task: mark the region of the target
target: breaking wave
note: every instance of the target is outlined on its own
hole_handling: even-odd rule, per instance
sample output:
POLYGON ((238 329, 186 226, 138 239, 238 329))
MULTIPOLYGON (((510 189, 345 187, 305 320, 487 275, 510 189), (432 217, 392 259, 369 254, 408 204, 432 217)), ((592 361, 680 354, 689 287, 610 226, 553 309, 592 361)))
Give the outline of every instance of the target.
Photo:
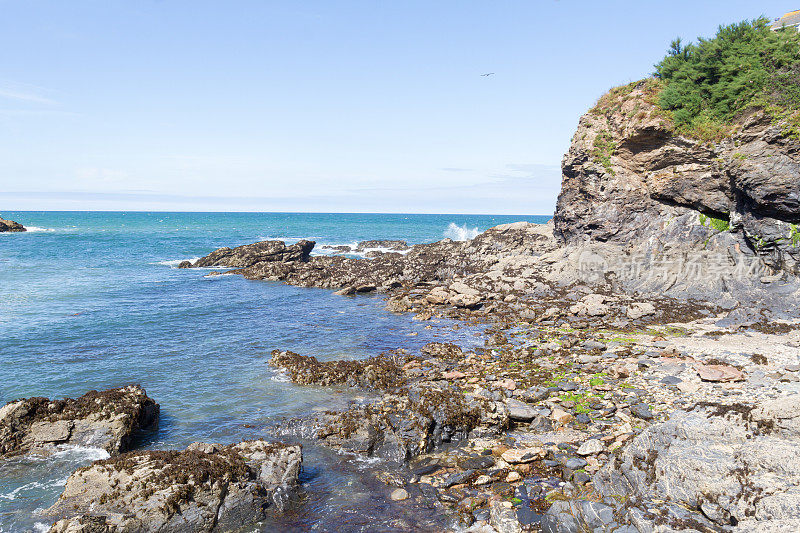
POLYGON ((452 221, 442 235, 446 238, 449 238, 455 241, 465 241, 476 237, 480 232, 477 227, 471 229, 466 226, 467 225, 459 226, 452 221))

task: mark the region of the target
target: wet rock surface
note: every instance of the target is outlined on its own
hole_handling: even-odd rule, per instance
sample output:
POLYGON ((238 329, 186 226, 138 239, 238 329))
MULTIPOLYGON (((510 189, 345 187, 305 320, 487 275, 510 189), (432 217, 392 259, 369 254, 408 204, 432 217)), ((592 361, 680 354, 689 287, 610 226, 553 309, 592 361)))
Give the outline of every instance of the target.
POLYGON ((100 392, 91 391, 76 399, 51 400, 39 397, 10 402, 0 409, 0 456, 6 457, 30 453, 46 455, 55 452, 63 445, 94 447, 101 448, 113 454, 128 450, 137 431, 152 431, 158 428, 159 405, 146 395, 145 391, 139 386, 129 386, 100 392))
POLYGON ((10 220, 6 220, 0 217, 0 232, 23 232, 27 231, 25 227, 18 223, 10 220))
POLYGON ((195 443, 183 451, 152 451, 130 452, 114 458, 97 462, 71 475, 58 502, 47 511, 47 515, 60 518, 49 531, 54 533, 81 532, 111 532, 142 533, 154 531, 216 532, 237 531, 264 519, 269 507, 281 507, 289 492, 296 486, 302 463, 302 449, 298 446, 256 440, 225 446, 214 444, 195 443))

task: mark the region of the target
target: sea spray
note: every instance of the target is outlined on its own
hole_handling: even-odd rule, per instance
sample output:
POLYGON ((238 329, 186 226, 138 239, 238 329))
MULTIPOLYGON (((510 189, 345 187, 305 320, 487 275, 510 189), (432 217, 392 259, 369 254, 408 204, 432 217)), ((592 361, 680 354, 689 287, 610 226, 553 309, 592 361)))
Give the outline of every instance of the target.
POLYGON ((480 232, 477 227, 469 229, 466 224, 460 227, 452 221, 442 235, 446 238, 449 238, 455 241, 465 241, 476 237, 480 232))

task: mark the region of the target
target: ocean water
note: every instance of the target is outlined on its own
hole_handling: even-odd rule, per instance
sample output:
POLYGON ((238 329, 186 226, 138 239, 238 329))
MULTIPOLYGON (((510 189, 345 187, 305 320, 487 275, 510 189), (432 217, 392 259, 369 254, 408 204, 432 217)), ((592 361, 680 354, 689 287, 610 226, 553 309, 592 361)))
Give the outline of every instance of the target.
MULTIPOLYGON (((277 419, 345 405, 358 393, 348 390, 297 386, 287 382, 266 364, 271 349, 288 349, 323 359, 368 357, 396 347, 417 348, 433 340, 456 340, 464 346, 476 341, 474 331, 444 322, 428 323, 385 312, 381 296, 340 297, 327 290, 292 287, 277 283, 245 280, 237 276, 205 277, 204 270, 178 270, 179 260, 197 258, 221 246, 234 246, 266 239, 296 240, 304 237, 328 245, 350 244, 367 239, 403 239, 412 244, 448 238, 466 239, 494 225, 522 220, 545 222, 549 216, 509 216, 242 213, 2 212, 3 217, 21 222, 33 231, 19 234, 0 234, 0 405, 22 397, 41 396, 56 398, 81 395, 87 391, 138 383, 161 405, 161 427, 157 434, 142 436, 142 446, 150 448, 181 448, 194 441, 229 442, 264 436, 263 428, 277 419)), ((372 465, 307 445, 301 497, 286 514, 263 526, 262 531, 397 530, 389 518, 391 503, 362 480, 361 471, 372 465)), ((55 501, 71 471, 105 455, 98 449, 68 449, 48 459, 26 458, 0 461, 0 532, 39 531, 49 522, 40 513, 55 501)))

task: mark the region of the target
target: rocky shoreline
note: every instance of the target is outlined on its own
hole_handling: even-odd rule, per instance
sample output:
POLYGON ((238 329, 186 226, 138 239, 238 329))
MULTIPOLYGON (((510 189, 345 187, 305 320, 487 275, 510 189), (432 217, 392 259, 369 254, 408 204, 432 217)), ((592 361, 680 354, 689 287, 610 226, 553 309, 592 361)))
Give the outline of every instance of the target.
POLYGON ((370 360, 321 362, 312 357, 276 350, 269 362, 299 385, 344 385, 381 392, 381 397, 341 412, 325 412, 277 424, 270 432, 283 437, 308 439, 342 452, 384 459, 388 469, 382 479, 393 497, 413 505, 438 507, 459 526, 474 531, 750 531, 760 527, 791 528, 796 523, 795 490, 800 477, 777 458, 800 451, 792 421, 799 416, 800 322, 772 317, 769 309, 735 308, 665 296, 649 298, 592 280, 572 281, 584 273, 563 258, 586 250, 564 250, 551 235, 552 227, 520 223, 493 228, 471 241, 416 245, 404 255, 388 253, 366 260, 293 253, 293 261, 246 264, 231 272, 255 279, 277 279, 302 285, 332 288, 344 296, 373 291, 385 292, 389 311, 414 313, 417 320, 455 319, 485 326, 485 348, 466 351, 454 344, 429 343, 418 354, 399 349, 370 360), (441 258, 436 269, 420 268, 422 256, 441 258))
MULTIPOLYGON (((729 140, 707 144, 677 135, 652 103, 652 86, 646 80, 611 92, 583 117, 563 164, 563 184, 553 222, 542 225, 521 222, 494 227, 467 241, 446 240, 410 246, 401 241, 370 241, 314 255, 315 242, 267 241, 219 250, 179 268, 216 268, 214 272, 332 290, 344 298, 380 292, 389 312, 410 313, 418 321, 480 327, 484 345, 431 343, 416 351, 404 346, 363 361, 322 361, 284 345, 264 361, 299 386, 346 387, 370 393, 341 412, 330 410, 273 423, 262 432, 271 439, 228 445, 196 444, 181 452, 133 451, 75 472, 50 515, 60 520, 51 531, 230 531, 257 521, 296 486, 303 454, 294 442, 317 444, 343 454, 382 461, 377 477, 399 509, 432 508, 452 530, 487 533, 548 532, 703 532, 798 531, 800 522, 800 330, 798 162, 798 141, 761 112, 743 117, 729 140)), ((10 403, 0 411, 1 454, 44 453, 62 444, 101 442, 112 455, 126 450, 133 432, 153 426, 159 408, 140 388, 125 388, 58 402, 37 398, 10 403)))

